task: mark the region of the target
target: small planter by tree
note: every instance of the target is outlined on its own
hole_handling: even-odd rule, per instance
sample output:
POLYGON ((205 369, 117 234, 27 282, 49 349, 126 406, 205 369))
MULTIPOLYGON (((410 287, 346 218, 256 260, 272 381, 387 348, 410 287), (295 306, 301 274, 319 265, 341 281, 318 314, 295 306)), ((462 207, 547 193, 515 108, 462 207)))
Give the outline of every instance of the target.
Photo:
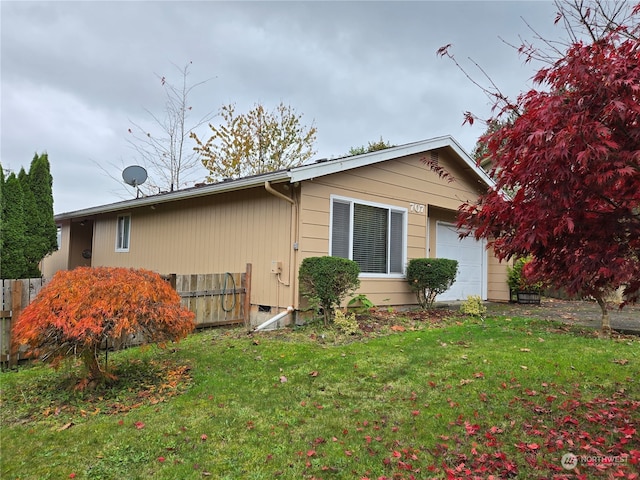
POLYGON ((532 261, 532 257, 521 257, 516 260, 513 267, 508 267, 508 273, 507 282, 509 287, 511 299, 516 298, 518 303, 529 304, 540 304, 541 292, 543 288, 543 283, 538 280, 532 279, 533 275, 531 271, 532 261))
POLYGON ((411 289, 416 295, 418 302, 423 309, 432 309, 436 296, 443 293, 448 290, 455 281, 457 273, 458 262, 456 260, 437 258, 420 258, 410 260, 407 269, 406 278, 411 289))
POLYGON ((144 343, 159 343, 162 347, 166 342, 180 340, 194 329, 194 314, 180 305, 180 296, 159 275, 151 271, 109 267, 80 267, 70 271, 59 271, 18 318, 13 330, 14 342, 29 345, 33 354, 55 367, 67 357, 77 357, 83 360, 87 373, 78 388, 116 378, 99 362, 99 352, 102 347, 117 345, 118 341, 134 334, 144 343))
POLYGON ((300 293, 309 301, 310 306, 318 311, 322 309, 325 325, 328 325, 333 316, 334 311, 348 295, 354 292, 360 285, 359 277, 360 269, 356 262, 340 257, 323 256, 325 257, 312 257, 306 258, 302 261, 299 272, 300 293))

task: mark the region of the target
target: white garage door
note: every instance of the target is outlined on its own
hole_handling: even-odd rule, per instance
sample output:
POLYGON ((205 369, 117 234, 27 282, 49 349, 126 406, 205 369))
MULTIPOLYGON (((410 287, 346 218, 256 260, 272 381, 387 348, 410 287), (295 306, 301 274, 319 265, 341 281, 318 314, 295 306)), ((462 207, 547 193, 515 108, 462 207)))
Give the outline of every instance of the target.
POLYGON ((456 281, 448 291, 437 297, 438 301, 464 300, 470 295, 479 295, 486 300, 486 253, 483 241, 477 241, 472 236, 460 239, 454 225, 438 222, 436 230, 436 257, 458 260, 458 270, 456 281))

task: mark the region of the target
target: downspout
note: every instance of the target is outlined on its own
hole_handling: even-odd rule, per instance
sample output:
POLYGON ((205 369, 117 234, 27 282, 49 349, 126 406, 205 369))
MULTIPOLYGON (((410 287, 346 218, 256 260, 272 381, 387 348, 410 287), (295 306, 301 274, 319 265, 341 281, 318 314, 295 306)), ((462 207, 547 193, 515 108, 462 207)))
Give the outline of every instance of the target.
MULTIPOLYGON (((295 276, 295 260, 297 252, 298 238, 297 240, 298 230, 297 226, 298 218, 298 207, 297 202, 293 199, 274 189, 271 185, 269 181, 265 181, 264 186, 267 192, 277 197, 290 203, 292 207, 291 220, 291 230, 290 234, 292 242, 292 249, 289 253, 289 284, 283 283, 278 274, 278 281, 291 289, 291 302, 286 311, 278 314, 259 326, 256 330, 261 329, 280 319, 295 310, 296 300, 296 291, 295 284, 292 280, 295 276)), ((295 187, 294 188, 293 194, 295 197, 295 187)))
POLYGON ((265 181, 265 190, 275 196, 287 201, 293 205, 295 205, 295 201, 291 198, 274 189, 271 185, 269 181, 265 181))
POLYGON ((264 329, 274 323, 283 318, 287 315, 294 311, 294 307, 293 306, 289 306, 285 311, 281 312, 255 328, 255 331, 259 331, 264 329))

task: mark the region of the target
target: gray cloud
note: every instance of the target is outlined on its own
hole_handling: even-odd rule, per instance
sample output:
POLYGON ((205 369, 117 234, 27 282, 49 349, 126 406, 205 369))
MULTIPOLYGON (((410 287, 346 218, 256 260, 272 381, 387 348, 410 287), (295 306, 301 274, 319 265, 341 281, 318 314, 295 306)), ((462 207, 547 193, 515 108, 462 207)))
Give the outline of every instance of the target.
MULTIPOLYGON (((555 10, 551 2, 174 2, 2 2, 1 86, 2 113, 1 150, 3 169, 28 167, 34 152, 48 151, 54 178, 54 207, 57 213, 130 198, 133 192, 117 180, 122 167, 138 161, 126 140, 131 122, 150 125, 146 109, 162 116, 165 95, 156 75, 166 76, 171 83, 181 80, 175 68, 192 61, 190 82, 209 80, 191 95, 194 118, 234 101, 242 111, 259 102, 270 108, 282 101, 294 107, 307 123, 315 122, 318 129, 317 157, 333 157, 381 136, 395 145, 451 133, 470 152, 484 127, 461 127, 464 110, 489 116, 488 99, 449 61, 435 56, 436 48, 451 42, 458 59, 474 58, 507 94, 513 96, 529 87, 536 65, 524 65, 516 52, 497 37, 519 44, 519 36, 532 37, 520 16, 550 39, 562 34, 553 24, 555 10)), ((477 69, 473 77, 482 79, 477 69)))

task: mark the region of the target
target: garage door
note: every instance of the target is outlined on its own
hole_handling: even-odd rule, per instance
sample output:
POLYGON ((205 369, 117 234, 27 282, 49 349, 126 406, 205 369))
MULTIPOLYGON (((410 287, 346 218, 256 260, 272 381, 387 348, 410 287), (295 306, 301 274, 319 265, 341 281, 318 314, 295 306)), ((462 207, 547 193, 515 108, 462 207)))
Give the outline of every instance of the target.
POLYGON ((486 300, 486 253, 483 241, 478 241, 471 237, 459 239, 457 230, 454 225, 438 222, 436 229, 436 257, 458 260, 458 270, 456 281, 448 291, 437 297, 438 301, 464 300, 470 295, 479 295, 486 300))

